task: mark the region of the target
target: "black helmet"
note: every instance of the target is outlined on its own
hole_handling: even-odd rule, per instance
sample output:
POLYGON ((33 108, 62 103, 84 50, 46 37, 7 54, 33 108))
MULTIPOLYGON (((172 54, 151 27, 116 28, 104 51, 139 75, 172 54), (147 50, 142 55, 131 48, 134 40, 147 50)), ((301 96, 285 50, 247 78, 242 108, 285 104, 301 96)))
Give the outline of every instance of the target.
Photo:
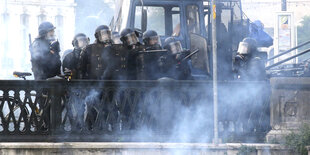
POLYGON ((42 22, 39 26, 38 31, 39 33, 39 37, 45 37, 48 32, 53 30, 57 28, 55 27, 54 26, 51 22, 42 22))
POLYGON ((181 42, 177 40, 173 37, 169 37, 165 39, 164 48, 165 49, 166 49, 170 52, 172 53, 170 54, 176 54, 182 52, 183 50, 181 42))
POLYGON ((138 42, 138 33, 135 31, 129 28, 125 28, 127 29, 122 30, 121 34, 121 38, 120 38, 123 43, 127 45, 136 45, 138 42))
POLYGON ((112 34, 112 39, 114 44, 120 44, 123 42, 121 42, 119 33, 115 31, 113 31, 112 34))
POLYGON ((158 44, 160 45, 161 44, 160 42, 160 38, 157 33, 157 32, 153 30, 149 30, 143 33, 143 41, 145 45, 152 46, 158 44))
POLYGON ((90 39, 83 33, 79 33, 75 35, 73 39, 72 44, 74 47, 75 48, 81 49, 85 47, 89 44, 90 39))
POLYGON ((111 34, 112 36, 110 28, 108 26, 104 25, 101 25, 97 27, 95 33, 95 37, 97 40, 98 41, 104 43, 110 43, 112 41, 111 34))
POLYGON ((250 54, 256 51, 257 51, 257 47, 256 40, 252 38, 246 38, 244 39, 243 40, 243 41, 239 43, 239 45, 237 53, 240 54, 250 54))

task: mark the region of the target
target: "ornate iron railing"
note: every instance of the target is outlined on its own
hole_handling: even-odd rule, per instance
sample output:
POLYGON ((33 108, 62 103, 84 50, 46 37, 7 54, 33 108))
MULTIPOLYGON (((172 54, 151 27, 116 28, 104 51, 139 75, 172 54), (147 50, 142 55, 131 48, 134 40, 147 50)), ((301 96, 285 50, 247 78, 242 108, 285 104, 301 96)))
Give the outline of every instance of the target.
MULTIPOLYGON (((213 137, 213 117, 212 82, 190 81, 69 81, 0 81, 0 140, 5 141, 166 141, 199 142, 210 142, 213 137)), ((270 88, 268 83, 264 82, 219 82, 219 130, 220 136, 224 141, 233 142, 262 141, 265 135, 269 130, 269 106, 270 88)))

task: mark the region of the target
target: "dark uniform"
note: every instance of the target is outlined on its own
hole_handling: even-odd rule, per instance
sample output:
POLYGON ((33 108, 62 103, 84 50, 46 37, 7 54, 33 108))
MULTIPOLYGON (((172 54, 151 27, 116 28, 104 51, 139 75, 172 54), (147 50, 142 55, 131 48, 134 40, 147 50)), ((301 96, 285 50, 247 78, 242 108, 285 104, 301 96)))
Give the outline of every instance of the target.
POLYGON ((105 58, 107 62, 108 61, 106 70, 105 70, 104 74, 104 78, 107 80, 127 80, 127 75, 128 71, 127 69, 129 53, 122 44, 114 44, 110 47, 109 48, 108 54, 105 58))
MULTIPOLYGON (((96 28, 95 35, 96 40, 95 43, 89 45, 82 51, 81 56, 80 64, 81 68, 81 74, 83 79, 101 80, 105 80, 106 78, 104 75, 107 69, 108 59, 109 53, 111 53, 112 44, 113 42, 111 36, 111 31, 109 27, 105 25, 102 25, 96 28)), ((107 124, 106 123, 107 116, 99 115, 97 114, 108 114, 106 109, 110 106, 114 107, 112 100, 110 100, 107 102, 102 102, 103 91, 98 91, 92 90, 85 99, 86 111, 86 115, 85 120, 87 125, 89 129, 100 128, 105 128, 107 124)), ((113 96, 110 97, 113 98, 113 96)))
POLYGON ((99 43, 94 43, 96 44, 92 44, 88 45, 81 55, 81 68, 82 78, 85 79, 93 79, 98 80, 103 79, 103 76, 106 65, 103 58, 104 58, 104 48, 107 47, 103 44, 99 43))
POLYGON ((60 52, 59 42, 53 38, 53 34, 55 27, 49 22, 44 22, 40 24, 39 29, 39 37, 35 39, 30 48, 31 54, 32 72, 33 70, 35 80, 45 80, 45 79, 53 77, 57 75, 60 75, 60 70, 61 64, 59 52, 60 52))
POLYGON ((140 80, 156 80, 160 78, 161 78, 160 69, 158 62, 159 58, 163 55, 167 53, 167 51, 163 50, 162 49, 160 39, 156 31, 152 30, 147 30, 143 35, 143 40, 144 44, 145 52, 140 52, 138 53, 137 62, 137 71, 138 73, 137 78, 140 80))
POLYGON ((265 80, 266 78, 265 63, 266 53, 260 52, 257 49, 256 42, 254 39, 250 38, 245 38, 239 45, 237 54, 234 60, 234 70, 236 74, 236 78, 238 79, 247 80, 265 80))
POLYGON ((115 80, 135 80, 137 79, 136 75, 137 75, 136 69, 137 71, 137 61, 136 63, 137 53, 138 53, 143 50, 143 46, 138 42, 138 40, 136 32, 128 28, 123 30, 121 34, 121 38, 120 38, 123 43, 124 44, 116 44, 112 45, 108 51, 108 56, 105 58, 109 60, 107 64, 107 68, 105 72, 104 76, 106 79, 115 80))
POLYGON ((138 32, 135 31, 131 29, 124 29, 121 33, 121 40, 123 43, 124 47, 123 49, 128 52, 127 57, 128 55, 127 62, 127 80, 137 80, 137 69, 138 63, 137 58, 139 53, 145 50, 144 46, 139 42, 138 36, 139 36, 138 32))
POLYGON ((64 73, 69 72, 71 72, 71 78, 73 79, 77 79, 81 77, 80 72, 79 74, 80 68, 80 58, 82 49, 84 49, 89 43, 89 39, 85 34, 81 33, 75 35, 74 40, 73 38, 72 44, 74 47, 74 49, 67 53, 64 57, 62 65, 63 65, 63 69, 62 67, 64 73))
POLYGON ((165 40, 164 49, 168 50, 168 54, 165 56, 161 57, 160 61, 159 61, 163 75, 166 77, 172 78, 178 80, 190 80, 192 79, 191 72, 189 65, 189 61, 187 60, 183 60, 186 56, 190 54, 190 51, 186 50, 183 50, 182 46, 180 41, 175 40, 175 38, 171 37, 170 37, 165 40))
POLYGON ((95 43, 89 45, 82 51, 81 56, 81 74, 83 79, 91 79, 100 80, 104 79, 104 73, 107 66, 107 62, 105 61, 108 56, 108 54, 111 49, 112 40, 111 39, 111 32, 108 26, 104 25, 102 25, 97 28, 95 33, 96 41, 95 43))

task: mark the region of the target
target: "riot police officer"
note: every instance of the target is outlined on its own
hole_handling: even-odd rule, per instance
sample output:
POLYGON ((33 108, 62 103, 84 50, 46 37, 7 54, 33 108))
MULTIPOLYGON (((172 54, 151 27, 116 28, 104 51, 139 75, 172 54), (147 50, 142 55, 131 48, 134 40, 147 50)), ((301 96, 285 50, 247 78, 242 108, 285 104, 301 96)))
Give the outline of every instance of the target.
POLYGON ((263 52, 259 52, 257 49, 257 45, 255 40, 251 38, 246 38, 241 42, 240 41, 239 45, 236 57, 235 55, 234 64, 234 70, 236 74, 236 78, 246 80, 262 80, 266 79, 265 63, 264 58, 263 52))
MULTIPOLYGON (((89 39, 86 35, 82 33, 77 33, 74 37, 72 41, 72 44, 74 48, 72 51, 71 49, 64 52, 64 58, 62 64, 62 68, 65 75, 66 76, 69 74, 72 79, 76 79, 80 78, 80 74, 79 73, 80 69, 79 65, 81 52, 89 43, 89 39)), ((69 116, 77 120, 76 126, 72 125, 73 128, 81 129, 83 126, 84 115, 85 105, 84 106, 85 93, 87 93, 79 89, 78 89, 71 88, 66 91, 66 96, 67 104, 64 106, 67 106, 69 116), (77 111, 78 112, 73 112, 72 108, 73 109, 77 111)))
POLYGON ((62 68, 64 73, 70 72, 71 73, 71 77, 72 79, 76 79, 80 77, 79 72, 78 74, 79 68, 79 63, 81 52, 82 50, 86 48, 86 47, 89 43, 90 40, 89 39, 86 35, 82 33, 79 33, 75 35, 72 42, 74 49, 69 51, 64 57, 62 64, 62 68))
POLYGON ((137 79, 140 80, 156 80, 160 78, 161 77, 160 70, 158 63, 159 58, 166 53, 168 53, 164 50, 162 50, 160 39, 156 31, 152 30, 146 30, 148 31, 144 32, 142 37, 144 44, 144 52, 138 52, 137 61, 137 79))
POLYGON ((139 41, 139 33, 133 29, 127 28, 123 30, 122 30, 121 34, 121 38, 120 38, 123 43, 123 50, 126 55, 127 59, 126 60, 126 66, 123 66, 126 68, 127 72, 127 80, 136 80, 137 78, 137 57, 139 52, 144 51, 144 47, 142 45, 139 41))
POLYGON ((140 46, 136 32, 131 29, 127 28, 121 32, 120 40, 122 41, 122 44, 112 44, 111 49, 110 49, 106 58, 108 62, 107 64, 107 68, 104 74, 104 78, 110 80, 135 80, 136 78, 136 71, 135 73, 136 67, 136 59, 135 61, 136 53, 140 46))
POLYGON ((146 52, 148 50, 160 50, 162 49, 161 44, 160 38, 156 31, 152 30, 149 30, 143 33, 143 40, 145 47, 146 52))
POLYGON ((81 74, 83 79, 94 79, 99 80, 104 79, 104 72, 108 63, 105 60, 107 56, 107 51, 111 49, 112 40, 111 37, 111 31, 109 27, 105 25, 102 25, 96 28, 95 35, 96 40, 95 43, 89 45, 82 51, 81 56, 81 74))
POLYGON ((49 22, 44 22, 40 24, 38 29, 39 35, 34 41, 31 45, 30 50, 31 54, 32 72, 33 70, 35 80, 45 80, 45 79, 53 77, 57 75, 60 75, 60 70, 61 64, 59 52, 60 52, 60 48, 58 40, 56 40, 55 35, 55 28, 53 24, 49 22))
POLYGON ((177 40, 173 37, 170 37, 165 39, 164 45, 164 49, 168 50, 168 55, 164 56, 166 57, 161 57, 160 61, 159 61, 163 74, 168 77, 179 80, 188 80, 192 79, 191 72, 189 65, 189 61, 185 57, 190 54, 190 50, 183 50, 181 42, 177 40))
MULTIPOLYGON (((77 33, 74 37, 72 41, 72 46, 73 44, 74 49, 66 50, 64 53, 62 64, 62 69, 65 75, 66 76, 70 75, 71 79, 76 79, 80 78, 80 74, 79 73, 80 69, 79 65, 81 52, 89 43, 89 39, 86 35, 82 33, 77 33)), ((71 126, 74 130, 76 128, 80 130, 83 126, 84 114, 85 107, 84 103, 85 95, 86 92, 84 92, 80 89, 70 88, 71 89, 67 89, 65 95, 67 102, 65 106, 67 107, 69 117, 76 119, 76 124, 71 126), (72 111, 73 108, 76 112, 72 111)))

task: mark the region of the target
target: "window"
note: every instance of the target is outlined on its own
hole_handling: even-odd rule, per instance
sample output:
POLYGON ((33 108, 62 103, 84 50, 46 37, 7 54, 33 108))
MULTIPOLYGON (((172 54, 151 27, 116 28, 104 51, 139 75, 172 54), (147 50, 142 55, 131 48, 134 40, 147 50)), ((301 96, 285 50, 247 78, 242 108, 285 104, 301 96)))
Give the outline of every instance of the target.
POLYGON ((61 15, 57 15, 55 18, 55 25, 59 27, 63 27, 63 16, 61 15))
POLYGON ((55 15, 55 20, 56 32, 56 36, 57 36, 60 43, 61 49, 63 48, 63 43, 64 45, 63 41, 63 37, 64 31, 63 32, 64 24, 64 20, 62 15, 57 15, 56 17, 55 15))
POLYGON ((174 7, 171 9, 172 17, 172 21, 173 31, 172 36, 179 36, 180 34, 181 27, 180 22, 180 8, 178 7, 174 7))
MULTIPOLYGON (((179 36, 181 27, 180 24, 180 8, 175 6, 167 6, 163 7, 159 6, 144 6, 144 9, 147 10, 147 21, 146 30, 153 30, 157 31, 158 34, 162 36, 171 36, 171 35, 175 36, 179 36)), ((140 6, 136 6, 135 18, 134 25, 135 28, 142 29, 141 23, 142 13, 142 7, 140 6)))
MULTIPOLYGON (((146 29, 149 30, 155 30, 160 35, 165 35, 165 11, 163 7, 151 6, 144 6, 144 9, 147 10, 147 25, 146 29)), ((135 28, 141 29, 142 28, 141 25, 142 12, 142 8, 141 6, 137 6, 136 8, 135 19, 135 28)))
POLYGON ((23 27, 24 28, 28 28, 29 24, 29 15, 27 14, 21 14, 20 16, 20 20, 21 24, 23 27))
MULTIPOLYGON (((3 34, 5 36, 1 37, 0 36, 0 40, 3 40, 0 42, 4 43, 2 45, 3 49, 0 49, 1 50, 7 51, 9 47, 8 44, 9 44, 8 39, 9 41, 8 37, 9 39, 9 31, 8 33, 9 27, 10 15, 7 13, 3 13, 2 16, 2 20, 0 24, 2 27, 0 31, 2 35, 3 34)), ((5 55, 5 52, 1 52, 4 53, 5 55)), ((1 48, 1 43, 0 46, 1 48)))
POLYGON ((46 15, 42 14, 41 13, 38 17, 38 24, 39 26, 42 22, 46 21, 46 15))
POLYGON ((205 21, 205 26, 207 34, 209 34, 209 26, 212 26, 208 24, 212 24, 211 23, 209 20, 209 14, 206 14, 204 19, 205 21))
POLYGON ((140 29, 141 29, 141 25, 142 11, 140 6, 138 6, 136 7, 135 16, 135 25, 134 23, 135 26, 133 27, 140 29))
POLYGON ((200 25, 199 18, 199 11, 198 6, 194 5, 188 5, 186 9, 186 18, 187 16, 186 23, 188 28, 188 32, 191 33, 193 33, 200 34, 200 28, 199 23, 200 25))
POLYGON ((25 51, 27 49, 27 45, 29 45, 28 38, 27 38, 29 31, 29 15, 27 14, 21 14, 20 17, 21 28, 22 40, 22 44, 25 51))

